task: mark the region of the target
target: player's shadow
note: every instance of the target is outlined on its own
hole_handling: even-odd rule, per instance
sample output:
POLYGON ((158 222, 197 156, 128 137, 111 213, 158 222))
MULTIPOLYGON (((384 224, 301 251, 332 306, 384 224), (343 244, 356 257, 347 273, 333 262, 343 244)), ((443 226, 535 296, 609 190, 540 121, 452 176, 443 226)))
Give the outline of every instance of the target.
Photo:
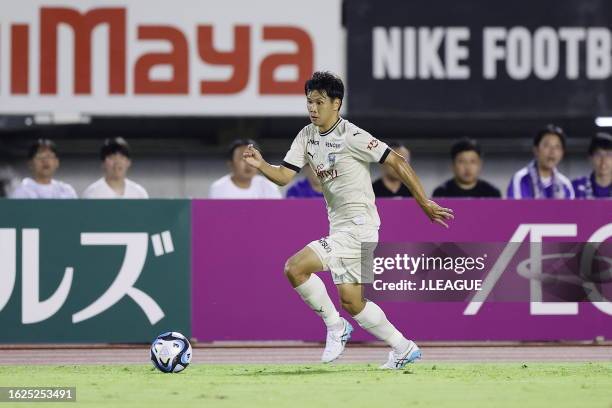
POLYGON ((274 370, 258 370, 250 372, 237 374, 235 375, 239 376, 285 376, 300 375, 298 376, 307 375, 316 375, 335 374, 347 372, 358 372, 368 371, 368 369, 361 368, 349 369, 344 368, 340 370, 328 369, 306 369, 284 370, 280 371, 274 370))

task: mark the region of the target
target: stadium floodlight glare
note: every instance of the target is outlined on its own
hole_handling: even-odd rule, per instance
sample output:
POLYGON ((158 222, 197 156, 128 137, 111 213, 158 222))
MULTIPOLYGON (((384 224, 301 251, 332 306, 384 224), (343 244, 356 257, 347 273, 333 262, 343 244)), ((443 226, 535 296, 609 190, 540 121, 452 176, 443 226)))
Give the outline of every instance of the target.
POLYGON ((595 120, 596 125, 599 127, 612 127, 612 117, 597 117, 595 120))
POLYGON ((70 112, 57 112, 53 113, 38 113, 34 115, 34 123, 38 125, 58 125, 81 124, 89 124, 91 121, 91 117, 80 113, 70 112))

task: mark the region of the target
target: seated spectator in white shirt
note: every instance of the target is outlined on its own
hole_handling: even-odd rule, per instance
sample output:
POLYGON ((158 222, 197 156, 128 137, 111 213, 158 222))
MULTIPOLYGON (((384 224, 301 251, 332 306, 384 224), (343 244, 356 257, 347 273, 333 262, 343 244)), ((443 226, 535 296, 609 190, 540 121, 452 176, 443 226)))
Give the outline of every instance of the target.
POLYGON ((131 158, 130 148, 126 140, 120 137, 110 139, 106 139, 101 149, 100 154, 104 176, 86 188, 83 194, 83 198, 94 199, 145 199, 149 198, 147 191, 140 185, 130 180, 126 176, 131 164, 130 156, 131 158))
POLYGON ((257 174, 257 170, 246 163, 242 158, 244 151, 249 144, 253 144, 258 149, 256 143, 252 140, 245 140, 239 139, 232 143, 228 152, 228 165, 230 169, 230 174, 222 177, 214 182, 211 186, 209 192, 209 198, 218 199, 273 199, 282 198, 281 194, 277 186, 263 176, 257 174))
POLYGON ((77 194, 72 186, 66 183, 52 179, 60 165, 56 146, 54 142, 48 139, 39 139, 30 146, 28 153, 28 163, 32 174, 32 178, 28 177, 24 178, 14 191, 11 193, 10 198, 19 199, 72 199, 77 198, 77 194))

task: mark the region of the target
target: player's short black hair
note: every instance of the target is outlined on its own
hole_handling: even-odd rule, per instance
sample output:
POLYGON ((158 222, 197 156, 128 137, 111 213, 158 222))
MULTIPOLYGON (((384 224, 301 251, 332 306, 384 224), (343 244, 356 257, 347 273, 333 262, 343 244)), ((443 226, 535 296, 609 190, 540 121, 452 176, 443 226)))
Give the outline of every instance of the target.
POLYGON ((558 136, 561 142, 563 150, 567 149, 566 148, 566 134, 562 128, 553 124, 548 124, 547 126, 539 130, 536 134, 533 140, 533 146, 538 147, 541 141, 545 135, 550 134, 554 134, 558 136))
POLYGON ((261 153, 261 150, 258 144, 252 139, 236 139, 231 143, 227 152, 227 159, 232 162, 234 152, 237 148, 243 146, 247 146, 250 144, 252 144, 254 148, 260 151, 261 153))
POLYGON ((589 157, 590 155, 591 157, 596 149, 608 150, 612 150, 612 135, 603 132, 599 132, 594 136, 592 137, 588 150, 589 157))
POLYGON ((459 154, 466 151, 474 151, 480 158, 482 155, 482 151, 480 146, 475 139, 471 139, 466 137, 459 140, 454 143, 451 148, 450 152, 452 161, 454 161, 459 154))
POLYGON ((339 98, 342 105, 344 94, 344 85, 341 79, 333 73, 329 71, 317 71, 313 73, 312 77, 305 82, 305 95, 312 91, 324 92, 331 99, 339 98))
POLYGON ((28 150, 27 155, 28 160, 32 160, 40 150, 46 149, 52 151, 57 157, 58 153, 56 143, 49 139, 40 138, 42 139, 38 139, 30 145, 28 150))
POLYGON ((108 156, 118 153, 123 155, 128 158, 132 157, 131 156, 131 150, 129 145, 127 141, 122 137, 115 137, 106 139, 103 144, 100 151, 100 157, 103 162, 108 156))

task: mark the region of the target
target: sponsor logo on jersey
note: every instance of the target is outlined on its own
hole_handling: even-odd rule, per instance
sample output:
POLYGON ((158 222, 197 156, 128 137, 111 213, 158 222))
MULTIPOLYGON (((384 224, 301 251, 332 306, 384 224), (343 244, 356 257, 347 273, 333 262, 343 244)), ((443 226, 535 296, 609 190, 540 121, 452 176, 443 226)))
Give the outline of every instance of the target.
POLYGON ((369 143, 367 147, 368 150, 371 150, 377 147, 379 143, 379 141, 378 140, 374 138, 369 143))
POLYGON ((325 145, 326 147, 335 148, 339 148, 343 145, 340 143, 326 142, 325 145))
POLYGON ((319 145, 319 141, 312 139, 308 139, 307 144, 317 145, 317 146, 319 145))
POLYGON ((322 182, 326 181, 327 180, 331 180, 337 177, 338 177, 338 171, 334 169, 324 170, 325 166, 324 164, 320 164, 316 166, 315 172, 316 174, 322 182))
POLYGON ((325 238, 322 238, 318 240, 318 241, 325 250, 327 253, 331 253, 332 249, 331 247, 325 238))

